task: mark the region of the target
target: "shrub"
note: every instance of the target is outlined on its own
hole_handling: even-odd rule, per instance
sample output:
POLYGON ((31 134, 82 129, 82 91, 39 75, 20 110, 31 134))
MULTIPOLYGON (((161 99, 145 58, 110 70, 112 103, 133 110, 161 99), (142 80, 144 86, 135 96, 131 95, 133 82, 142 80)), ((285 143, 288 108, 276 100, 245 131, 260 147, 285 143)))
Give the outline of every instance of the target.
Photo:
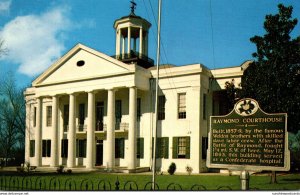
POLYGON ((67 173, 70 174, 72 173, 72 169, 67 169, 67 173))
POLYGON ((57 173, 63 173, 64 171, 64 167, 65 166, 61 165, 57 168, 57 173))
POLYGON ((16 167, 17 171, 18 172, 23 173, 25 171, 24 166, 19 166, 21 167, 16 167))
POLYGON ((186 166, 186 170, 189 176, 190 174, 191 176, 191 174, 193 170, 193 168, 188 165, 186 166))
POLYGON ((175 173, 176 169, 176 164, 172 162, 169 167, 168 172, 171 176, 172 175, 175 173))
POLYGON ((27 172, 29 173, 30 171, 30 162, 28 162, 26 161, 24 166, 27 172))

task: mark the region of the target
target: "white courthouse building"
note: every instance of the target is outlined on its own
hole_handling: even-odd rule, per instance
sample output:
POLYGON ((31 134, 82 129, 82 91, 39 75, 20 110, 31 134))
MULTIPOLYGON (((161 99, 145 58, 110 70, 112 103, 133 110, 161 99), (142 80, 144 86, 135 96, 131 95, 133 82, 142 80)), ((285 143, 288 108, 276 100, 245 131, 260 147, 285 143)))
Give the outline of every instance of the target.
MULTIPOLYGON (((76 45, 32 82, 32 86, 26 89, 24 93, 26 101, 26 122, 25 161, 36 167, 55 167, 62 165, 68 168, 75 168, 79 167, 89 169, 103 168, 108 169, 122 169, 134 172, 143 169, 150 169, 152 165, 152 151, 153 129, 155 125, 155 80, 157 72, 153 64, 153 60, 148 57, 148 31, 151 25, 148 21, 132 13, 113 22, 116 32, 116 56, 110 56, 81 44, 76 45)), ((225 82, 233 79, 238 83, 249 62, 245 62, 240 66, 211 70, 200 64, 191 64, 182 66, 166 65, 160 66, 159 95, 158 99, 157 152, 157 169, 166 172, 173 161, 177 165, 177 172, 186 172, 186 166, 193 167, 193 173, 207 172, 206 161, 207 140, 209 128, 209 117, 213 114, 226 114, 226 101, 225 82)))

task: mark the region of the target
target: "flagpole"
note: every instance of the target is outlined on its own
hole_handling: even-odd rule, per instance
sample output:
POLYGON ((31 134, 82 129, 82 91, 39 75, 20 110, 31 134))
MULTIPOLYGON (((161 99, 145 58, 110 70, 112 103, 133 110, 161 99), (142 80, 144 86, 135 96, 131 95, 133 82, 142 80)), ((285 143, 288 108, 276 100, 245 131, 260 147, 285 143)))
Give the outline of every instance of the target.
POLYGON ((156 143, 157 137, 156 139, 157 130, 158 112, 158 94, 159 76, 159 71, 160 53, 160 35, 161 17, 161 0, 159 0, 158 9, 158 19, 157 38, 157 51, 156 68, 157 72, 156 83, 156 87, 155 106, 155 125, 153 135, 154 138, 153 145, 152 149, 153 147, 152 172, 152 189, 155 190, 155 181, 156 163, 156 143))

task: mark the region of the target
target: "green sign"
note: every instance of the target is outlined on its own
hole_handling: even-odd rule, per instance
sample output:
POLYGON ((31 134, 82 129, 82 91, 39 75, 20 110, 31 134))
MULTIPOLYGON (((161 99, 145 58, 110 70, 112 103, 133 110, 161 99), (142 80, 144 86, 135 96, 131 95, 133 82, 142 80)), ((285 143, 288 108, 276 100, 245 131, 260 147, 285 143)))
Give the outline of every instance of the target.
POLYGON ((210 122, 209 145, 207 164, 208 168, 222 168, 246 170, 264 170, 285 171, 289 170, 289 161, 288 136, 286 128, 287 120, 287 114, 275 113, 277 114, 267 114, 260 109, 258 104, 255 100, 248 98, 237 101, 232 112, 225 116, 210 116, 210 122))

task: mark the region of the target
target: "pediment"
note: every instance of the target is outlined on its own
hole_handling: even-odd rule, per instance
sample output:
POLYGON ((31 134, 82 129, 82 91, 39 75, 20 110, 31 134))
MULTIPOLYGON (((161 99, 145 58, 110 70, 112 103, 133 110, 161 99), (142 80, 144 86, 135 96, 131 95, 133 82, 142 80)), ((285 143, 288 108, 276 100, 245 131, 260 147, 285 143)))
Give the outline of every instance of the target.
POLYGON ((113 76, 113 75, 124 74, 134 72, 135 66, 128 65, 109 56, 85 46, 80 43, 73 48, 66 54, 51 66, 35 80, 34 80, 32 84, 33 86, 46 85, 78 81, 82 80, 113 76))

